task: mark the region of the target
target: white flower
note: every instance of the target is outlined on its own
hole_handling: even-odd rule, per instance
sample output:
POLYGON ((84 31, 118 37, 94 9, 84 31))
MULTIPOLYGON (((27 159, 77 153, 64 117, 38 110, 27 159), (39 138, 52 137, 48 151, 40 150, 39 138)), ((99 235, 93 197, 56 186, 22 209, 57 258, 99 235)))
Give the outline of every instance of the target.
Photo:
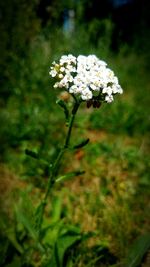
POLYGON ((78 87, 76 85, 72 85, 69 89, 69 93, 74 93, 74 94, 78 93, 77 90, 78 92, 78 87))
POLYGON ((64 77, 63 74, 60 73, 58 76, 58 78, 62 79, 64 77))
POLYGON ((122 95, 123 91, 119 83, 118 79, 112 70, 108 68, 106 62, 98 59, 95 55, 83 56, 85 55, 79 55, 78 57, 74 57, 74 56, 70 54, 68 55, 63 55, 60 59, 58 63, 54 62, 53 61, 51 69, 49 73, 51 77, 56 77, 57 81, 54 85, 54 88, 61 88, 65 89, 71 94, 77 94, 82 100, 86 101, 92 99, 101 102, 105 102, 109 103, 113 101, 113 95, 118 93, 122 95))
POLYGON ((90 84, 90 88, 94 91, 99 90, 99 88, 93 83, 94 84, 90 84))
POLYGON ((111 87, 109 85, 108 87, 104 87, 102 91, 103 94, 108 94, 106 95, 111 96, 113 91, 111 87))
POLYGON ((119 93, 120 94, 124 93, 123 92, 123 90, 119 84, 114 85, 112 86, 113 94, 119 93))
POLYGON ((53 69, 49 72, 50 76, 55 77, 57 75, 57 71, 54 69, 53 69))
POLYGON ((111 103, 113 100, 113 95, 108 95, 105 97, 105 101, 108 103, 111 103))
POLYGON ((64 67, 60 67, 60 71, 63 72, 65 71, 65 68, 64 67))
POLYGON ((81 96, 82 100, 88 100, 92 99, 93 96, 91 91, 87 88, 86 88, 84 89, 83 90, 81 96))

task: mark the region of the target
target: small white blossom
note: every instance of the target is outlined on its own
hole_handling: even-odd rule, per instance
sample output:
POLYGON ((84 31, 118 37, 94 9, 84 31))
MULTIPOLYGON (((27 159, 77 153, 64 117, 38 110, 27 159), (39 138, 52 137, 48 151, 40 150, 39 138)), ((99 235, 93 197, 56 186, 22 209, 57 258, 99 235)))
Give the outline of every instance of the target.
POLYGON ((106 95, 105 100, 107 103, 111 103, 113 100, 113 95, 106 95))
POLYGON ((93 96, 91 91, 87 88, 86 88, 82 90, 81 98, 84 100, 88 100, 92 99, 93 96))
POLYGON ((65 71, 65 68, 64 67, 60 67, 60 71, 63 72, 65 71))
POLYGON ((60 73, 58 76, 58 78, 62 79, 64 77, 63 74, 60 73))
POLYGON ((103 60, 99 60, 95 55, 83 56, 85 55, 80 55, 76 57, 70 54, 68 55, 63 55, 60 59, 58 63, 54 62, 53 61, 51 69, 49 73, 51 77, 56 77, 57 81, 54 85, 54 88, 61 88, 65 89, 71 94, 75 94, 79 96, 82 100, 87 101, 93 99, 93 101, 105 102, 109 103, 113 101, 113 96, 118 93, 122 95, 123 91, 120 85, 118 79, 115 75, 113 71, 107 67, 107 63, 103 60))
POLYGON ((109 87, 104 87, 102 91, 103 94, 108 94, 106 95, 111 96, 113 91, 111 87, 112 86, 107 86, 109 87))
POLYGON ((57 75, 57 71, 54 69, 53 69, 48 73, 53 77, 55 77, 57 75))

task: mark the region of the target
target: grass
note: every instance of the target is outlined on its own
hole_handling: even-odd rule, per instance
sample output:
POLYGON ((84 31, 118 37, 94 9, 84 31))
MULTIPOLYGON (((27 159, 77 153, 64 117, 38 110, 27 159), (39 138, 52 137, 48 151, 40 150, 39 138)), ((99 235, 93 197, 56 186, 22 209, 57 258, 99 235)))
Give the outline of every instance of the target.
MULTIPOLYGON (((25 203, 29 197, 33 206, 37 205, 47 182, 47 170, 42 162, 40 164, 25 155, 25 147, 39 152, 42 157, 53 160, 66 131, 63 114, 55 102, 57 94, 51 87, 51 82, 48 76, 50 61, 66 52, 83 53, 95 53, 103 59, 106 60, 119 77, 125 94, 116 98, 115 102, 109 105, 103 105, 99 110, 89 109, 83 103, 75 122, 72 139, 72 144, 85 138, 90 137, 90 143, 84 148, 66 153, 60 168, 61 174, 80 168, 86 171, 84 175, 75 178, 62 184, 56 186, 52 199, 55 207, 55 213, 50 202, 47 208, 45 221, 46 225, 53 221, 61 218, 65 226, 72 225, 79 227, 83 233, 90 233, 91 237, 81 243, 74 244, 71 249, 67 250, 68 260, 67 266, 81 267, 114 266, 124 266, 124 260, 127 256, 131 245, 139 235, 149 231, 149 207, 148 203, 149 191, 149 127, 150 129, 148 108, 149 96, 149 75, 142 56, 138 56, 133 51, 123 50, 117 55, 113 55, 110 51, 105 50, 103 45, 95 49, 89 43, 85 44, 88 39, 84 31, 85 38, 78 42, 73 39, 69 42, 64 37, 64 45, 58 45, 59 30, 52 38, 54 43, 41 36, 34 43, 28 58, 26 62, 22 62, 22 71, 18 83, 5 105, 2 98, 1 113, 2 125, 0 138, 1 142, 0 188, 1 196, 1 228, 7 237, 8 243, 2 242, 6 246, 5 265, 17 259, 21 254, 18 242, 21 246, 26 233, 19 222, 16 227, 20 234, 17 242, 7 232, 14 232, 16 220, 13 216, 15 203, 25 203), (9 253, 11 248, 13 252, 9 253)), ((41 266, 38 254, 34 254, 28 258, 32 260, 31 266, 41 266)), ((47 236, 47 242, 51 242, 52 237, 47 236)))

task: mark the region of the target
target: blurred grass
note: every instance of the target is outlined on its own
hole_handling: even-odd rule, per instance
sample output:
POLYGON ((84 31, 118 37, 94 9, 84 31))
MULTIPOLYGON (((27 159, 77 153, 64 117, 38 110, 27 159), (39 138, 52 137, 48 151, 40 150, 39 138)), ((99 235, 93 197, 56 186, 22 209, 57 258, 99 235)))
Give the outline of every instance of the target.
MULTIPOLYGON (((2 212, 12 218, 13 208, 13 202, 18 201, 19 194, 14 192, 26 190, 30 184, 32 194, 38 197, 44 188, 47 181, 47 170, 43 165, 27 157, 24 152, 26 148, 35 150, 43 157, 52 161, 59 148, 66 131, 62 112, 55 102, 60 93, 53 89, 48 73, 51 62, 66 53, 79 54, 95 54, 102 59, 107 61, 109 65, 116 73, 124 90, 124 94, 117 97, 112 104, 103 105, 99 110, 87 109, 85 104, 83 103, 76 119, 72 140, 73 144, 85 137, 90 137, 90 142, 86 148, 66 153, 60 171, 64 173, 79 168, 85 169, 85 175, 65 183, 65 189, 60 184, 56 188, 55 196, 59 196, 60 190, 63 197, 62 214, 68 224, 72 222, 80 226, 84 232, 92 231, 96 235, 89 242, 77 248, 78 256, 72 255, 75 261, 73 266, 87 266, 87 258, 90 266, 110 266, 110 262, 98 260, 98 248, 104 245, 110 250, 106 252, 107 259, 115 257, 120 265, 128 252, 128 248, 137 236, 149 230, 149 207, 148 203, 149 191, 149 132, 150 128, 149 105, 149 75, 145 58, 145 54, 139 56, 134 50, 123 46, 117 55, 108 50, 110 37, 105 35, 99 42, 97 47, 93 46, 84 27, 80 27, 70 38, 63 36, 60 29, 38 36, 32 43, 27 57, 20 61, 20 71, 16 70, 16 76, 11 88, 12 92, 7 101, 1 98, 0 117, 1 121, 0 136, 1 165, 0 169, 1 175, 1 198, 8 199, 2 203, 2 212)), ((110 27, 109 22, 106 22, 106 27, 110 27)))

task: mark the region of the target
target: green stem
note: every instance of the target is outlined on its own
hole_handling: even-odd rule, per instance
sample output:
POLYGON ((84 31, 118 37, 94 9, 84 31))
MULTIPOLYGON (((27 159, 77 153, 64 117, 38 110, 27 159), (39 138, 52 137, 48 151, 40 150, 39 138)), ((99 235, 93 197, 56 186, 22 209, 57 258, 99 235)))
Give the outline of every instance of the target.
POLYGON ((70 119, 68 132, 66 138, 64 146, 64 149, 68 148, 70 140, 72 129, 73 123, 75 118, 75 114, 77 113, 73 114, 72 114, 70 119))
POLYGON ((76 101, 73 107, 71 116, 69 121, 68 130, 65 141, 64 145, 59 152, 54 162, 51 172, 48 182, 47 189, 43 200, 41 204, 42 205, 41 212, 39 220, 40 220, 40 225, 39 234, 41 231, 41 226, 42 224, 45 207, 47 203, 48 196, 49 196, 52 189, 55 183, 55 179, 59 164, 64 153, 67 148, 68 148, 70 141, 72 130, 73 125, 76 114, 78 109, 81 103, 76 101))
POLYGON ((73 125, 76 114, 80 104, 81 103, 76 101, 73 107, 71 116, 69 121, 68 130, 66 137, 66 139, 64 145, 61 149, 53 165, 51 177, 50 175, 50 180, 51 178, 53 184, 55 182, 55 178, 58 167, 58 166, 63 155, 66 149, 68 148, 70 141, 72 130, 73 125))

